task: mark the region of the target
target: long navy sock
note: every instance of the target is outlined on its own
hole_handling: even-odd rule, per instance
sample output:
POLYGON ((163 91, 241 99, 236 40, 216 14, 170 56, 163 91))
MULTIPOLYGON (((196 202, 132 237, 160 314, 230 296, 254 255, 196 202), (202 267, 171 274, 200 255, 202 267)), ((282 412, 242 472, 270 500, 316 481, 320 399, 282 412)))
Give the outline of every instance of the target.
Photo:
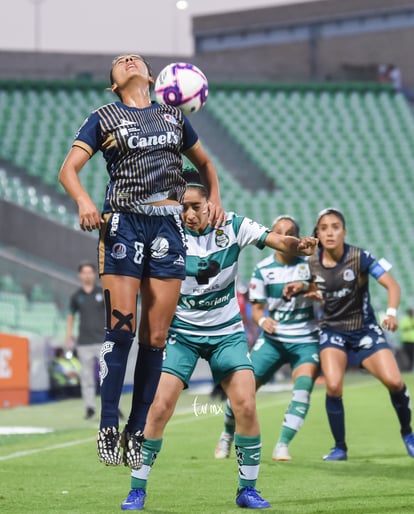
POLYGON ((402 436, 410 434, 412 432, 411 423, 411 407, 410 396, 405 384, 402 390, 396 393, 390 392, 391 401, 396 412, 401 426, 401 434, 402 436))
POLYGON ((339 398, 326 395, 326 410, 330 427, 335 440, 335 447, 339 448, 345 451, 348 449, 345 442, 345 418, 342 397, 339 398))
POLYGON ((114 426, 118 428, 119 424, 118 413, 119 403, 126 371, 128 356, 134 337, 133 332, 116 329, 106 331, 106 339, 101 349, 100 364, 100 385, 101 407, 101 415, 100 428, 110 427, 114 426))
POLYGON ((127 426, 129 431, 134 432, 138 430, 143 431, 146 422, 147 414, 154 398, 161 374, 163 357, 163 348, 154 348, 140 343, 139 350, 134 375, 134 381, 132 407, 127 426))

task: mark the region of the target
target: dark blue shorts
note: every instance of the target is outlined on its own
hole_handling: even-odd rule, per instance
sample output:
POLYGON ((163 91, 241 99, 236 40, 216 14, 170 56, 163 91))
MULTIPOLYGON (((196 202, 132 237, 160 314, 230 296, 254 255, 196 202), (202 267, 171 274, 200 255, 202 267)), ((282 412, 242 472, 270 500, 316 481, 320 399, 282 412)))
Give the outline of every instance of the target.
POLYGON ((339 349, 347 353, 349 361, 354 365, 360 366, 363 360, 379 350, 387 348, 390 349, 390 347, 386 340, 384 333, 380 326, 376 324, 371 324, 359 330, 344 332, 327 327, 321 328, 320 335, 320 352, 327 348, 334 348, 339 349))
POLYGON ((103 214, 105 222, 101 228, 98 252, 99 274, 110 274, 130 276, 140 279, 144 277, 185 279, 185 262, 186 252, 184 231, 182 226, 179 206, 163 206, 156 210, 165 214, 153 215, 120 212, 103 214))

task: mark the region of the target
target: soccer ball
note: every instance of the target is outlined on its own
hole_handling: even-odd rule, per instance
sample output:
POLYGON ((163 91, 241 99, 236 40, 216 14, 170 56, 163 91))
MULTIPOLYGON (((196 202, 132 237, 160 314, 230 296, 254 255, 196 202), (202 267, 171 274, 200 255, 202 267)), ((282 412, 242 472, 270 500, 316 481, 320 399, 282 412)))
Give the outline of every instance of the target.
POLYGON ((166 66, 159 74, 156 80, 154 89, 155 99, 158 103, 170 105, 180 108, 185 115, 199 111, 205 105, 208 95, 208 82, 206 77, 202 71, 191 63, 179 63, 172 63, 166 66))

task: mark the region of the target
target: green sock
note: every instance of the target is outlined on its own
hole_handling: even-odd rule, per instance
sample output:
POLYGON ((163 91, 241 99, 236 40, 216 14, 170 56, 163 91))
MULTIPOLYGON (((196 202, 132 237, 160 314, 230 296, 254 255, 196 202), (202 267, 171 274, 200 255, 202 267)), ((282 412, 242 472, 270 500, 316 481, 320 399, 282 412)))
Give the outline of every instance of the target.
POLYGON ((308 376, 300 376, 295 381, 292 395, 292 399, 285 413, 284 421, 282 426, 282 430, 278 442, 289 444, 303 423, 309 409, 310 403, 310 395, 313 388, 314 382, 312 378, 308 376))
POLYGON ((235 420, 233 412, 231 408, 230 402, 227 398, 226 403, 224 417, 224 432, 233 436, 234 435, 235 427, 235 420))
POLYGON ((247 436, 236 434, 234 436, 235 448, 239 470, 239 481, 238 490, 242 489, 246 487, 255 487, 260 467, 261 451, 261 439, 260 434, 256 436, 247 436))
POLYGON ((163 439, 146 439, 143 444, 142 452, 143 454, 143 463, 142 467, 138 470, 131 470, 131 489, 143 489, 145 492, 149 475, 149 474, 157 456, 161 449, 163 439))

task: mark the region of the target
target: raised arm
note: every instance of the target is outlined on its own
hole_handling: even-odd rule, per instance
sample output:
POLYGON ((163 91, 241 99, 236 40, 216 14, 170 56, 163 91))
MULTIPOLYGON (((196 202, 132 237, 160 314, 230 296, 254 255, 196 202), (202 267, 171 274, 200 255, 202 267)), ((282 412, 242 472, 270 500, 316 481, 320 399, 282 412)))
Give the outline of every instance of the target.
POLYGON ((218 177, 215 167, 209 156, 199 141, 183 154, 194 164, 200 175, 203 185, 205 185, 209 193, 209 225, 218 228, 225 222, 225 212, 222 207, 220 193, 218 177))

